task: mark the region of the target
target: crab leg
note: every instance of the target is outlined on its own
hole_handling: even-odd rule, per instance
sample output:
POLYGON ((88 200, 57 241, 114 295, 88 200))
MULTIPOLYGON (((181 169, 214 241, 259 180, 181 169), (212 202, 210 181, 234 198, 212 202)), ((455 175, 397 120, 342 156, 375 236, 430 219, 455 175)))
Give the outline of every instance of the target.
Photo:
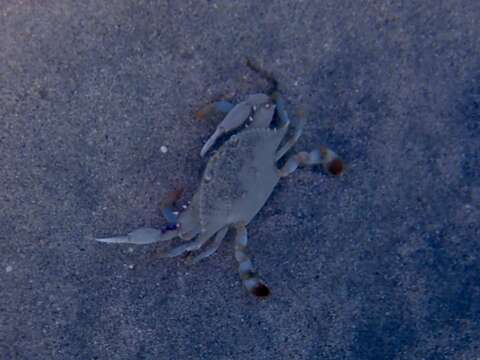
POLYGON ((227 233, 229 229, 228 225, 227 227, 225 227, 221 230, 217 232, 214 239, 212 243, 201 252, 190 259, 191 264, 195 264, 197 263, 203 259, 208 257, 215 253, 218 249, 227 233))
POLYGON ((244 286, 249 292, 258 297, 267 297, 270 293, 269 289, 259 278, 257 273, 254 268, 249 256, 247 253, 247 244, 248 240, 246 226, 242 223, 236 225, 235 252, 235 257, 239 265, 239 272, 244 286))
POLYGON ((289 126, 290 122, 288 115, 285 109, 285 101, 281 95, 280 92, 277 91, 272 94, 272 98, 275 102, 277 109, 277 113, 281 121, 281 127, 289 126))
POLYGON ((123 236, 112 237, 104 238, 96 238, 96 241, 106 243, 118 243, 143 244, 150 244, 150 243, 167 241, 179 235, 179 230, 175 229, 163 231, 158 229, 143 227, 135 230, 123 236))
POLYGON ((200 155, 203 157, 206 153, 214 144, 217 139, 224 134, 241 126, 248 118, 250 114, 251 110, 251 104, 247 102, 242 102, 234 106, 233 108, 219 125, 214 133, 207 141, 203 147, 202 147, 200 155))
POLYGON ((270 93, 274 93, 278 88, 278 82, 273 75, 268 72, 260 67, 260 66, 251 59, 247 57, 246 65, 252 70, 256 72, 271 83, 271 89, 270 93))
POLYGON ((277 151, 275 158, 276 161, 280 160, 289 150, 293 147, 300 137, 303 131, 303 129, 304 121, 300 121, 298 125, 295 128, 295 132, 293 136, 277 151))
POLYGON ((199 234, 196 239, 187 243, 180 245, 169 250, 162 254, 163 257, 176 257, 182 255, 187 252, 194 251, 199 249, 211 238, 214 233, 209 232, 205 232, 199 234))
MULTIPOLYGON (((299 117, 298 124, 295 125, 295 132, 293 136, 277 151, 276 156, 276 162, 281 158, 293 147, 300 137, 303 131, 303 127, 305 122, 305 119, 302 112, 300 112, 299 117)), ((279 92, 277 90, 272 96, 276 104, 277 112, 278 116, 281 121, 280 127, 282 128, 290 126, 290 120, 287 113, 285 109, 285 101, 279 92)))
POLYGON ((305 152, 300 152, 288 159, 285 165, 280 169, 278 171, 279 176, 283 177, 287 176, 296 170, 300 166, 322 164, 326 170, 333 175, 340 175, 343 170, 343 162, 334 151, 325 147, 321 147, 318 149, 314 150, 309 153, 305 152))

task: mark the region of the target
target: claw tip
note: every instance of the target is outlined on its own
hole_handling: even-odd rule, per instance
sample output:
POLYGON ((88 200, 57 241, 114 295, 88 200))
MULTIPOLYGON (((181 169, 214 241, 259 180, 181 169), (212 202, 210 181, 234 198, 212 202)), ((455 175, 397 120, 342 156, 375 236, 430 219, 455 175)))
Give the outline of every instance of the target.
POLYGON ((269 296, 270 295, 270 291, 268 287, 264 284, 260 283, 258 285, 254 287, 251 291, 254 296, 261 298, 265 298, 269 296))
POLYGON ((343 163, 340 159, 336 158, 327 164, 327 168, 329 172, 333 175, 337 176, 341 174, 343 171, 344 167, 343 163))

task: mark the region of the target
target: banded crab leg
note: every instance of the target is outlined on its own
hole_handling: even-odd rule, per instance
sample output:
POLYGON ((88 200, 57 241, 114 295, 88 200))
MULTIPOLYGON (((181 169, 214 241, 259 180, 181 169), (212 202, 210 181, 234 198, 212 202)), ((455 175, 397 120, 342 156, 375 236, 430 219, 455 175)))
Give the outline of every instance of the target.
POLYGON ((235 226, 236 230, 235 245, 235 257, 239 265, 239 273, 243 284, 248 291, 255 296, 262 298, 267 297, 270 293, 269 289, 259 277, 257 272, 255 270, 251 260, 247 252, 247 244, 248 240, 246 227, 244 223, 240 223, 235 226))
POLYGON ((287 176, 296 170, 300 166, 313 165, 322 164, 326 171, 333 175, 339 175, 342 173, 344 166, 342 161, 338 155, 331 149, 322 146, 319 148, 314 150, 309 153, 304 151, 296 154, 289 158, 283 167, 278 170, 278 174, 281 178, 287 176))

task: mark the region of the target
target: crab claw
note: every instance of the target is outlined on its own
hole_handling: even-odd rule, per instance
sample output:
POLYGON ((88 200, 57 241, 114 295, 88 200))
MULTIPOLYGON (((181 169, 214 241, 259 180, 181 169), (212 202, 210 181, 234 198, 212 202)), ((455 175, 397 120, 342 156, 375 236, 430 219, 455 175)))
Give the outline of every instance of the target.
POLYGON ((224 119, 218 126, 216 130, 213 135, 209 138, 202 148, 200 155, 203 157, 207 152, 214 144, 218 138, 224 134, 241 126, 247 119, 251 111, 251 105, 247 102, 241 102, 234 107, 227 115, 224 119))
POLYGON ((105 238, 96 238, 96 241, 106 243, 117 243, 142 244, 148 244, 161 241, 166 241, 171 239, 176 236, 178 231, 169 231, 163 232, 160 230, 152 228, 140 228, 135 230, 124 236, 111 237, 105 238))
POLYGON ((220 127, 216 129, 216 131, 210 137, 207 141, 202 148, 200 153, 201 157, 205 156, 205 155, 208 151, 214 144, 219 137, 226 132, 225 131, 223 128, 220 127))

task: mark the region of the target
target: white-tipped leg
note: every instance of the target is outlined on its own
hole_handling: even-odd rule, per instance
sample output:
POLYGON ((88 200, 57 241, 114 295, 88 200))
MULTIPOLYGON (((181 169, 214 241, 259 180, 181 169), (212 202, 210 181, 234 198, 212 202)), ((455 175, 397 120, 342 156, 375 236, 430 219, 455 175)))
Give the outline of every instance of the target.
POLYGON ((314 150, 309 153, 305 152, 299 152, 288 159, 284 166, 278 170, 279 177, 283 177, 287 176, 301 166, 322 164, 327 172, 333 175, 340 175, 343 170, 343 162, 335 152, 325 147, 321 147, 318 149, 314 150))
POLYGON ((97 238, 96 241, 107 243, 117 243, 142 244, 148 244, 163 241, 167 241, 177 236, 179 232, 177 229, 163 232, 160 230, 152 228, 140 228, 135 230, 124 236, 111 237, 105 238, 97 238))
POLYGON ((218 126, 216 130, 213 135, 209 138, 202 148, 200 153, 203 158, 206 153, 214 144, 217 139, 224 134, 241 126, 248 118, 250 114, 251 110, 251 105, 247 102, 241 102, 234 107, 227 115, 224 119, 218 126))
POLYGON ((210 256, 216 252, 221 244, 229 229, 229 227, 227 226, 216 233, 215 237, 212 243, 203 250, 203 251, 196 255, 191 257, 189 261, 191 264, 195 264, 204 259, 210 256))
POLYGON ((248 291, 255 296, 262 298, 267 297, 270 293, 269 289, 259 277, 253 266, 253 265, 247 252, 247 231, 245 225, 241 223, 236 225, 235 252, 235 257, 239 265, 239 273, 243 284, 248 291))

